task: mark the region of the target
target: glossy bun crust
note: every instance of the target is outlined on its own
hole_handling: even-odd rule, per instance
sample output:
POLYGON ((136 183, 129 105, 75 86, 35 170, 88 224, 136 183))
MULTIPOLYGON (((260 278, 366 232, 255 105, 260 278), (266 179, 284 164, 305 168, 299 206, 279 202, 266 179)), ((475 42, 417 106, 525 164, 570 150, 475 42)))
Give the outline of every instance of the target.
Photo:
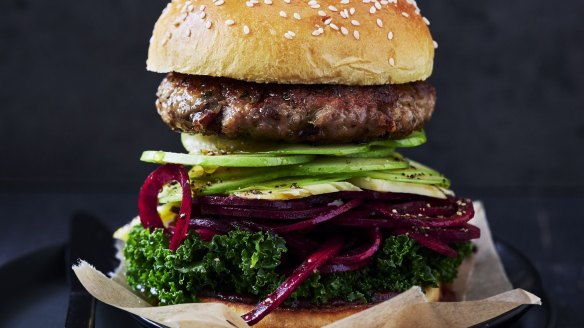
POLYGON ((147 65, 148 70, 161 73, 176 72, 187 74, 226 77, 247 81, 295 84, 325 84, 370 85, 395 84, 424 80, 430 76, 433 67, 434 45, 430 32, 414 1, 382 1, 365 3, 361 0, 350 0, 346 5, 337 0, 291 0, 287 2, 283 0, 179 0, 169 3, 156 23, 150 43, 147 65))
MULTIPOLYGON (((294 310, 282 309, 276 309, 258 323, 253 326, 255 328, 314 328, 321 327, 367 309, 374 305, 359 305, 355 306, 347 306, 335 308, 317 309, 319 308, 309 309, 294 310)), ((242 315, 252 310, 255 305, 222 301, 211 298, 202 298, 201 300, 205 302, 219 302, 226 305, 238 314, 242 315)), ((431 302, 439 301, 441 295, 440 288, 426 288, 425 292, 427 299, 431 302)))

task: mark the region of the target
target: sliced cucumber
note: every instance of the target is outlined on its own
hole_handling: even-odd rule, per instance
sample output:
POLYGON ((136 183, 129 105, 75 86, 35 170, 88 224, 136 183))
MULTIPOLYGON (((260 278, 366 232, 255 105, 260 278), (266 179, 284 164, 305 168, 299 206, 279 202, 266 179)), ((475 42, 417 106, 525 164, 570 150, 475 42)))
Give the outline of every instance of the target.
POLYGON ((447 189, 432 185, 427 185, 392 181, 372 178, 368 177, 356 177, 349 179, 349 182, 363 189, 384 192, 405 193, 416 194, 436 198, 445 199, 449 195, 453 192, 447 189))
POLYGON ((294 179, 284 179, 271 181, 256 185, 237 191, 233 192, 234 195, 244 198, 279 200, 283 200, 301 198, 320 194, 333 193, 341 191, 361 191, 361 189, 346 181, 342 181, 348 177, 342 176, 330 176, 325 178, 301 177, 294 179))
POLYGON ((168 163, 188 165, 235 167, 263 167, 287 165, 306 163, 314 159, 314 156, 306 155, 276 156, 278 157, 242 154, 234 155, 222 155, 212 156, 192 154, 187 154, 157 151, 144 151, 140 159, 145 162, 164 164, 168 163))
POLYGON ((266 172, 262 174, 258 174, 250 176, 243 177, 238 179, 224 180, 220 180, 214 183, 209 182, 208 186, 203 187, 200 192, 203 195, 207 195, 222 194, 237 190, 251 186, 260 183, 267 181, 277 179, 287 175, 281 171, 273 171, 271 172, 266 172))
POLYGON ((322 158, 309 163, 296 165, 292 169, 294 172, 301 173, 308 175, 313 174, 326 174, 349 173, 364 172, 376 170, 383 170, 408 168, 409 164, 405 161, 398 158, 322 158))
POLYGON ((435 185, 446 188, 450 188, 450 184, 449 180, 442 176, 437 175, 433 175, 425 172, 413 169, 405 169, 407 170, 387 171, 372 171, 365 174, 367 177, 379 179, 418 184, 435 185))
POLYGON ((268 142, 261 142, 241 139, 233 140, 224 138, 217 136, 207 136, 200 134, 181 134, 181 141, 186 150, 190 153, 202 155, 209 154, 225 154, 240 153, 274 155, 314 155, 345 156, 370 152, 373 146, 378 149, 370 155, 359 156, 362 157, 382 157, 381 153, 388 153, 378 148, 413 147, 426 143, 426 137, 424 131, 416 131, 407 137, 400 139, 393 139, 377 140, 372 142, 359 144, 351 144, 323 145, 319 146, 303 144, 287 144, 268 142))
POLYGON ((380 140, 374 141, 369 143, 370 146, 378 146, 396 148, 404 148, 415 147, 421 145, 425 143, 427 139, 425 133, 422 129, 421 131, 416 131, 411 134, 407 137, 402 139, 398 139, 392 140, 394 139, 380 140))
POLYGON ((383 158, 388 157, 394 154, 395 149, 393 148, 381 147, 372 147, 369 151, 361 153, 347 155, 347 157, 356 158, 383 158))
POLYGON ((369 146, 366 144, 357 144, 355 145, 345 144, 343 145, 325 145, 321 146, 299 145, 286 145, 280 146, 277 150, 273 150, 262 152, 261 153, 277 155, 283 155, 306 154, 319 155, 340 156, 344 156, 353 154, 364 153, 369 150, 369 146))

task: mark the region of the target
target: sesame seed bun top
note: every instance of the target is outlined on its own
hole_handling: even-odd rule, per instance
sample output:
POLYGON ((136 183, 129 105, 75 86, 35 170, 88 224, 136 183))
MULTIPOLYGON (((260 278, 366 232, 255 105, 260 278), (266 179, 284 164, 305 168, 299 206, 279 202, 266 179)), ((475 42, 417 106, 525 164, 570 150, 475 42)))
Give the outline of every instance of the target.
POLYGON ((368 85, 397 84, 423 80, 429 77, 432 70, 435 44, 427 26, 428 20, 424 18, 413 0, 197 0, 175 0, 168 4, 157 22, 151 39, 147 63, 148 70, 161 73, 178 72, 186 74, 233 78, 246 81, 279 83, 368 85))

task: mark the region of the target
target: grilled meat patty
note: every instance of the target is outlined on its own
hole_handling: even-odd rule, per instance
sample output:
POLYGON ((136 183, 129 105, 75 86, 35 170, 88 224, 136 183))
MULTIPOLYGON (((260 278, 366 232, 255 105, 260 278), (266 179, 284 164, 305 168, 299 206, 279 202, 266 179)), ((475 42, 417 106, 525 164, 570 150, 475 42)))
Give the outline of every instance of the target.
POLYGON ((261 84, 224 78, 169 73, 158 88, 156 106, 163 120, 174 130, 189 133, 215 134, 234 139, 239 138, 276 141, 320 143, 318 144, 361 142, 384 137, 401 138, 422 127, 431 117, 435 104, 435 90, 428 82, 418 82, 396 85, 366 86, 261 84))

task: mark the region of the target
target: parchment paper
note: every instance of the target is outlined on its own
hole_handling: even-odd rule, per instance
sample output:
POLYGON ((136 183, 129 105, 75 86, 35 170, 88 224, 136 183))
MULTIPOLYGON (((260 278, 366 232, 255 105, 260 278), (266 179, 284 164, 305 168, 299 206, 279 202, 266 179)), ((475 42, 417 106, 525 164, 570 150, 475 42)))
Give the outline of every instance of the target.
MULTIPOLYGON (((329 328, 371 327, 468 327, 495 317, 523 304, 542 304, 538 297, 521 289, 513 289, 507 277, 491 237, 483 206, 480 202, 474 202, 476 216, 469 222, 481 228, 481 238, 475 241, 478 251, 474 256, 463 263, 458 277, 451 287, 459 301, 431 303, 427 301, 420 288, 415 287, 389 300, 356 314, 328 325, 329 328)), ((95 298, 105 303, 169 327, 249 327, 235 312, 221 304, 215 303, 195 303, 158 307, 152 306, 131 291, 127 285, 105 276, 86 262, 81 262, 72 268, 80 281, 95 298)))

